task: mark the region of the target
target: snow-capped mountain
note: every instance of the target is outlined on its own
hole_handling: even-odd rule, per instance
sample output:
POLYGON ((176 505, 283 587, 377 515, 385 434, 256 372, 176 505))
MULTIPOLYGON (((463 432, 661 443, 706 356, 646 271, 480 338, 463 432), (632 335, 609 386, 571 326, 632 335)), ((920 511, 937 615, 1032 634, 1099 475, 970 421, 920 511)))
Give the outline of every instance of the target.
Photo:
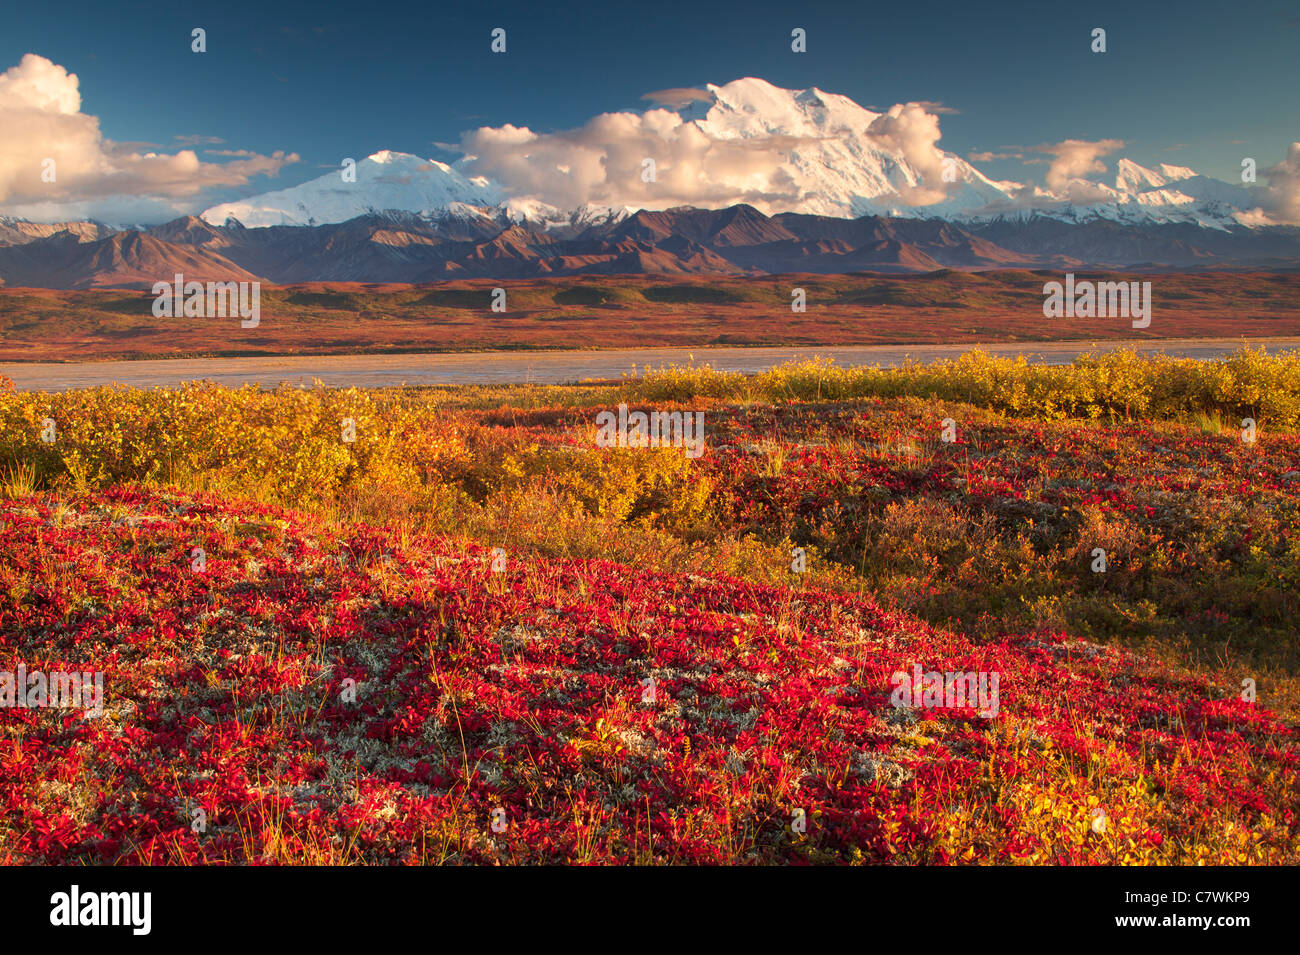
POLYGON ((948 183, 938 167, 924 174, 895 142, 890 115, 866 109, 848 97, 814 88, 800 91, 783 89, 757 78, 743 78, 721 86, 706 85, 711 102, 698 102, 680 112, 710 139, 726 142, 767 140, 780 146, 786 157, 766 179, 792 184, 798 207, 774 210, 849 218, 865 215, 954 218, 996 203, 1010 203, 1016 183, 993 181, 956 154, 941 152, 942 159, 950 161, 948 183), (917 203, 933 197, 925 193, 942 193, 942 200, 917 203))
POLYGON ((344 181, 341 169, 291 188, 211 207, 200 215, 205 221, 219 226, 231 217, 247 227, 341 223, 365 214, 394 210, 417 212, 446 209, 454 204, 492 207, 504 198, 498 187, 482 178, 470 178, 445 163, 384 149, 355 163, 355 182, 344 181))
MULTIPOLYGON (((587 203, 571 210, 565 210, 534 199, 512 198, 494 208, 481 208, 477 210, 481 217, 490 218, 507 226, 515 225, 552 234, 559 239, 578 235, 592 227, 615 225, 636 212, 635 208, 624 206, 613 207, 587 203)), ((437 212, 426 214, 436 222, 442 217, 437 212)))
MULTIPOLYGON (((1096 198, 1084 203, 1064 201, 1044 192, 1037 197, 1038 201, 1007 212, 998 211, 996 215, 1009 218, 1046 217, 1066 222, 1112 221, 1123 224, 1188 224, 1220 231, 1250 222, 1246 214, 1258 206, 1249 189, 1200 175, 1190 168, 1161 163, 1158 171, 1144 167, 1125 157, 1116 162, 1115 187, 1075 179, 1072 184, 1095 194, 1096 198)), ((988 220, 993 215, 976 213, 971 219, 988 220)))
MULTIPOLYGON (((1018 184, 993 182, 956 154, 947 154, 955 181, 946 184, 935 169, 928 177, 900 152, 889 148, 872 126, 885 115, 863 108, 847 97, 815 89, 788 91, 759 79, 748 78, 706 88, 714 99, 705 109, 690 106, 681 111, 685 121, 695 124, 706 138, 723 143, 745 140, 779 142, 785 158, 769 173, 789 185, 797 198, 786 211, 850 218, 863 215, 949 217, 1010 200, 1010 190, 1018 184), (912 204, 918 192, 945 192, 943 201, 922 206, 912 204)), ((431 215, 465 214, 464 206, 480 207, 487 216, 504 215, 509 221, 567 231, 579 226, 619 221, 637 207, 585 204, 577 209, 558 208, 541 196, 508 197, 503 186, 480 177, 470 178, 455 166, 384 150, 356 163, 356 183, 345 183, 336 171, 299 186, 215 206, 200 214, 204 220, 217 225, 232 217, 247 227, 336 223, 364 214, 392 209, 431 215)), ((747 188, 745 182, 736 182, 738 192, 747 188)))
MULTIPOLYGON (((787 90, 753 77, 706 87, 708 98, 677 110, 682 119, 719 148, 741 146, 772 158, 772 165, 755 169, 752 164, 719 185, 740 194, 769 192, 779 183, 779 197, 766 205, 767 212, 789 212, 845 218, 872 215, 971 222, 1046 217, 1065 222, 1111 221, 1130 224, 1190 224, 1222 230, 1251 221, 1243 215, 1258 206, 1247 188, 1202 176, 1189 168, 1164 164, 1152 170, 1123 157, 1115 164, 1114 185, 1074 180, 1062 195, 988 177, 963 158, 909 135, 903 106, 884 113, 865 108, 848 97, 816 89, 787 90)), ((298 186, 216 206, 200 214, 205 221, 219 225, 232 218, 246 227, 331 224, 391 210, 419 214, 427 218, 515 224, 568 238, 591 226, 619 223, 639 207, 586 204, 576 209, 557 207, 541 195, 514 195, 502 184, 467 174, 466 159, 451 165, 399 152, 380 151, 356 163, 356 182, 345 182, 337 170, 298 186)))
POLYGON ((339 172, 332 172, 295 187, 211 207, 199 216, 212 225, 222 225, 233 219, 245 227, 321 225, 342 223, 367 214, 414 213, 433 222, 499 225, 503 229, 514 223, 563 235, 576 234, 590 226, 617 223, 636 210, 626 207, 610 207, 587 204, 567 211, 533 198, 505 198, 502 188, 482 177, 469 177, 447 164, 385 149, 357 162, 355 182, 344 181, 339 172))

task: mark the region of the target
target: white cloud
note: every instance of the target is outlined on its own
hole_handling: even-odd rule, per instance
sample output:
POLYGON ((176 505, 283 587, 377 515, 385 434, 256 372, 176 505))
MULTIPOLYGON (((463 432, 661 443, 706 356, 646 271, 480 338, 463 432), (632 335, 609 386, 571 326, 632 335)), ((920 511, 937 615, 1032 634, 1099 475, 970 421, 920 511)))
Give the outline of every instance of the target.
POLYGON ((1092 141, 1070 139, 1056 144, 1047 144, 1035 147, 1034 151, 1053 156, 1045 177, 1048 189, 1059 197, 1071 202, 1082 203, 1104 201, 1110 193, 1099 184, 1085 178, 1090 173, 1106 173, 1106 166, 1099 158, 1122 148, 1125 143, 1120 139, 1107 139, 1092 141))
POLYGON ((910 189, 901 189, 904 200, 913 205, 927 205, 942 201, 948 194, 942 178, 944 153, 936 146, 941 136, 938 116, 928 108, 934 104, 909 103, 894 106, 871 123, 867 131, 868 137, 888 150, 901 154, 923 177, 922 184, 910 189))
MULTIPOLYGON (((642 112, 600 113, 579 128, 545 133, 518 126, 481 127, 461 135, 464 172, 498 181, 512 196, 543 201, 565 209, 589 202, 602 205, 660 208, 682 205, 714 207, 746 202, 768 212, 807 209, 808 172, 790 159, 792 150, 827 137, 770 132, 738 136, 691 121, 672 109, 652 108, 642 112), (646 157, 655 159, 655 181, 647 182, 642 174, 646 157)), ((868 118, 856 132, 861 142, 892 154, 901 154, 921 177, 917 184, 894 183, 908 205, 927 205, 947 199, 949 184, 943 181, 944 152, 937 145, 941 135, 936 104, 900 103, 875 117, 854 105, 855 114, 868 118)), ((677 89, 647 94, 647 99, 682 107, 706 99, 701 90, 677 89)))
POLYGON ((175 213, 190 204, 177 201, 196 196, 210 188, 243 185, 253 176, 276 173, 286 164, 298 161, 297 155, 278 152, 268 156, 249 153, 230 163, 203 163, 191 148, 171 154, 143 150, 139 144, 115 143, 102 135, 98 118, 82 112, 78 77, 42 56, 26 54, 19 64, 0 74, 0 207, 6 214, 44 218, 113 217, 145 210, 175 213), (53 181, 44 181, 50 159, 53 163, 53 181))
POLYGON ((1300 225, 1300 141, 1289 144, 1286 157, 1279 163, 1262 171, 1268 182, 1262 209, 1267 219, 1276 224, 1300 225))
POLYGON ((604 113, 593 118, 578 129, 542 134, 521 126, 483 127, 463 134, 460 147, 466 154, 467 172, 501 182, 513 195, 540 199, 561 207, 574 207, 585 202, 629 206, 714 205, 767 199, 773 193, 770 175, 773 165, 769 153, 748 141, 711 140, 699 127, 670 110, 652 109, 644 113, 604 113), (645 182, 642 176, 646 157, 655 158, 655 182, 645 182))

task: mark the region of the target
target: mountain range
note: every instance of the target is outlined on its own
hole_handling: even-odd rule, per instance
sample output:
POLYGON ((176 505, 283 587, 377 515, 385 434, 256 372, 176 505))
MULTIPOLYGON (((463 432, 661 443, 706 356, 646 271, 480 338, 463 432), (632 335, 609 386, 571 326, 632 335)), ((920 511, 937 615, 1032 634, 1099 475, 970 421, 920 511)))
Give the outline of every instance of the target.
MULTIPOLYGON (((761 155, 765 163, 742 163, 720 176, 729 180, 737 200, 717 205, 732 205, 747 201, 762 209, 835 217, 935 218, 964 221, 1043 216, 1074 222, 1096 219, 1145 224, 1189 223, 1214 228, 1235 226, 1260 204, 1250 189, 1203 176, 1189 168, 1164 164, 1150 170, 1126 158, 1117 160, 1114 185, 1072 178, 1057 184, 1060 193, 989 178, 969 162, 910 132, 911 114, 870 110, 844 96, 815 89, 787 90, 753 77, 705 87, 704 98, 677 109, 678 120, 719 153, 761 155), (770 205, 742 194, 771 192, 770 205)), ((573 210, 552 206, 538 197, 508 197, 503 186, 473 172, 474 156, 465 156, 455 166, 385 149, 357 162, 350 181, 341 169, 295 187, 211 207, 199 216, 217 226, 233 217, 246 227, 339 223, 367 213, 388 211, 433 212, 491 208, 493 212, 534 227, 569 229, 575 216, 581 221, 628 215, 632 208, 591 206, 573 210)), ((678 203, 655 202, 656 187, 651 186, 641 207, 665 208, 678 203)), ((606 179, 622 174, 610 168, 606 179)))
POLYGON ((637 212, 588 224, 573 223, 563 231, 513 221, 506 212, 448 210, 441 214, 400 212, 368 213, 338 224, 247 228, 232 219, 220 227, 193 216, 141 230, 114 231, 96 223, 65 224, 53 233, 24 223, 0 222, 0 284, 43 288, 148 287, 182 273, 188 280, 261 281, 276 284, 334 281, 428 283, 457 278, 523 278, 552 275, 609 274, 915 273, 946 269, 1032 268, 1058 270, 1094 268, 1152 271, 1197 271, 1214 269, 1295 270, 1300 262, 1300 228, 1210 228, 1188 224, 1127 224, 1101 219, 1073 223, 1043 216, 961 223, 944 220, 866 216, 853 219, 786 213, 769 216, 746 204, 718 210, 688 208, 637 212))
POLYGON ((780 141, 783 160, 771 175, 795 191, 798 210, 770 214, 746 202, 710 209, 682 206, 658 210, 588 203, 568 210, 533 197, 509 196, 501 185, 471 172, 470 157, 453 165, 394 151, 380 151, 339 170, 294 187, 219 205, 159 226, 121 226, 94 222, 38 223, 0 218, 0 285, 54 288, 147 287, 180 273, 193 280, 260 280, 277 284, 335 281, 424 283, 456 278, 509 278, 577 274, 899 273, 1000 268, 1182 270, 1224 269, 1291 270, 1300 266, 1300 227, 1261 225, 1255 192, 1176 165, 1147 168, 1125 158, 1116 163, 1114 184, 1074 181, 1087 203, 989 178, 959 156, 938 152, 927 158, 892 137, 892 115, 866 109, 846 97, 813 89, 793 92, 753 78, 707 88, 707 100, 682 107, 680 118, 716 144, 780 141), (920 192, 935 190, 935 170, 921 168, 938 157, 951 178, 938 201, 915 201, 920 192))

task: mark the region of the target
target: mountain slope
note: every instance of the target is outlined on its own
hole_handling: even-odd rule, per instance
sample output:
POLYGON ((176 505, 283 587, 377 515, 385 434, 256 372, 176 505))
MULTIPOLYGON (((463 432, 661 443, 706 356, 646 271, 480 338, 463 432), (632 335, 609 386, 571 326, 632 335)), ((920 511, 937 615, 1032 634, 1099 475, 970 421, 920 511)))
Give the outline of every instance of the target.
POLYGON ((0 277, 6 285, 58 289, 78 289, 103 287, 150 288, 158 281, 172 282, 176 274, 183 274, 188 281, 259 281, 259 276, 242 268, 220 254, 195 246, 170 243, 139 232, 128 231, 90 242, 82 242, 72 232, 64 232, 17 247, 0 248, 0 277))

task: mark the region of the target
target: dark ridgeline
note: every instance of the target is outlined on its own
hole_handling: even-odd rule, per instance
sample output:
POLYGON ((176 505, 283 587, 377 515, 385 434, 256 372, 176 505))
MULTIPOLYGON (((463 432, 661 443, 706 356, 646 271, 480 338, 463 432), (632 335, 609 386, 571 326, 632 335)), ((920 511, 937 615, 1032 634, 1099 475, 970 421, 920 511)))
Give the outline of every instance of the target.
POLYGON ((1190 224, 1125 224, 1103 219, 1073 222, 1038 215, 959 224, 947 220, 866 216, 855 219, 785 213, 769 216, 746 204, 715 210, 684 207, 661 211, 643 211, 593 224, 581 221, 558 227, 508 220, 500 212, 374 213, 336 224, 248 229, 232 219, 220 227, 191 216, 146 229, 117 232, 99 223, 37 224, 0 220, 0 285, 43 288, 146 287, 179 273, 196 280, 261 280, 276 284, 316 282, 424 283, 457 278, 520 278, 591 274, 921 273, 942 270, 1105 268, 1202 271, 1208 269, 1293 270, 1300 266, 1300 227, 1210 229, 1190 224))

